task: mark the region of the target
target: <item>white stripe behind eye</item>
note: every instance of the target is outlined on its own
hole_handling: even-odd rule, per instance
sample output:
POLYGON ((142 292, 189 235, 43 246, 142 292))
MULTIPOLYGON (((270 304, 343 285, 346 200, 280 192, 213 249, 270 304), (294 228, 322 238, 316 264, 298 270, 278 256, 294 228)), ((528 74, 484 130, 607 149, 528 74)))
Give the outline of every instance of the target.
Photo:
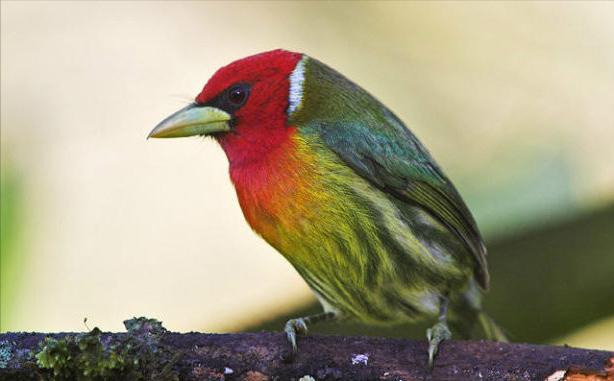
POLYGON ((287 112, 289 116, 295 111, 300 109, 302 107, 303 89, 303 84, 305 79, 304 66, 306 61, 308 57, 304 55, 300 61, 297 64, 295 68, 289 77, 290 84, 289 95, 289 104, 287 112))

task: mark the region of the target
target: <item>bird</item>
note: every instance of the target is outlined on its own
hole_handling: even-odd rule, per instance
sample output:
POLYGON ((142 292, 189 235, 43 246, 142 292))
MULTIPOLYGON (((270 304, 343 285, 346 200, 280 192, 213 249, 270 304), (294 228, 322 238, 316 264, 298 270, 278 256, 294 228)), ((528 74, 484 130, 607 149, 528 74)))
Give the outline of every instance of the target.
POLYGON ((160 122, 147 138, 167 138, 197 136, 211 137, 219 143, 229 161, 229 174, 245 219, 252 229, 287 259, 312 290, 322 306, 323 313, 288 320, 284 329, 294 355, 297 351, 297 336, 307 332, 308 326, 320 321, 357 321, 380 324, 434 320, 434 325, 427 330, 428 363, 432 370, 440 342, 451 339, 451 327, 463 337, 471 337, 477 331, 487 339, 506 341, 505 331, 482 309, 481 298, 489 283, 485 245, 474 218, 455 187, 416 136, 394 113, 368 92, 329 66, 305 54, 278 49, 236 60, 216 71, 193 102, 160 122))

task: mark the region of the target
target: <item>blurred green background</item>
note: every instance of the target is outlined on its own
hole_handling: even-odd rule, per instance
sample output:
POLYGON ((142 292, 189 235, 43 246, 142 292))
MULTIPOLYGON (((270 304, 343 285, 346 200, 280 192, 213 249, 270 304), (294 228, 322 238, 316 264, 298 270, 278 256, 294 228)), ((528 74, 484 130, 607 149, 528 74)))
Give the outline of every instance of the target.
MULTIPOLYGON (((144 140, 154 124, 191 100, 217 68, 244 56, 279 47, 304 52, 329 64, 371 92, 396 112, 421 139, 458 187, 476 217, 489 247, 492 288, 484 300, 489 311, 520 341, 614 349, 614 2, 1 2, 0 331, 51 331, 84 330, 83 318, 105 330, 122 330, 121 320, 136 315, 156 316, 171 330, 232 331, 282 330, 284 319, 319 310, 307 287, 283 258, 250 231, 243 219, 227 174, 226 157, 214 143, 195 138, 160 142, 144 140)), ((353 324, 345 326, 325 324, 311 331, 423 338, 424 326, 376 328, 353 324)))

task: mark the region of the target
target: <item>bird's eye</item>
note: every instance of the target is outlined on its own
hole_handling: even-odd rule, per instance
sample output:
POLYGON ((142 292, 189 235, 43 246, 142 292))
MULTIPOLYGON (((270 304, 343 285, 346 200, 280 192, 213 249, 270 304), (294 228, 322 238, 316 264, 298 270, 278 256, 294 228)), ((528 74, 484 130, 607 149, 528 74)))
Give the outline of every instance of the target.
POLYGON ((247 97, 247 91, 244 89, 240 87, 234 87, 229 90, 228 95, 228 100, 234 105, 238 106, 243 105, 247 97))
POLYGON ((230 114, 233 114, 244 106, 247 102, 250 96, 252 85, 246 82, 238 82, 240 83, 235 83, 221 91, 217 96, 202 105, 216 107, 230 114))

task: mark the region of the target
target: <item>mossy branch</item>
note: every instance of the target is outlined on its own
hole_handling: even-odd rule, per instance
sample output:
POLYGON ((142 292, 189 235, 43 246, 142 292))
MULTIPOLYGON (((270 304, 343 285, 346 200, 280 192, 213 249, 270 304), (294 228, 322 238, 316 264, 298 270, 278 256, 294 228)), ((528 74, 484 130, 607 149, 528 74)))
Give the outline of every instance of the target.
POLYGON ((128 333, 102 333, 96 329, 86 333, 10 333, 0 334, 0 379, 13 380, 70 379, 97 380, 224 380, 269 381, 278 380, 350 380, 354 381, 369 380, 531 380, 601 380, 614 381, 614 352, 550 346, 480 341, 446 341, 441 346, 432 371, 427 367, 427 345, 425 340, 387 339, 383 338, 309 335, 300 338, 298 355, 293 359, 288 358, 289 348, 283 333, 237 334, 168 333, 154 320, 134 319, 127 322, 128 333))

